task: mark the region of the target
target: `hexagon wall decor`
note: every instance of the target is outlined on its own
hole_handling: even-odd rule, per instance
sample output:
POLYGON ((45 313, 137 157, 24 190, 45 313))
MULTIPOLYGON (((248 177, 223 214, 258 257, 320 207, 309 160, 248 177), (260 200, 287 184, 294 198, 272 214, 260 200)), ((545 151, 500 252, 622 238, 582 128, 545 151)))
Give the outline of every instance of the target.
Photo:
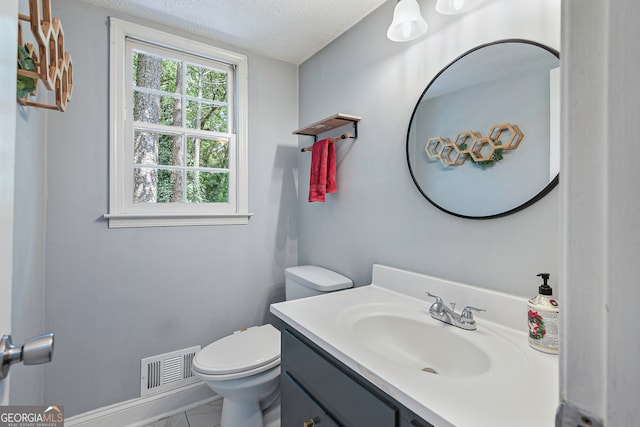
POLYGON ((479 132, 469 130, 458 133, 452 143, 449 138, 439 137, 431 137, 424 148, 429 158, 439 160, 445 166, 461 166, 468 157, 474 162, 483 166, 501 159, 503 151, 516 149, 524 138, 524 134, 517 125, 506 123, 493 125, 485 137, 479 132), (503 140, 508 141, 503 144, 503 140))
POLYGON ((18 31, 18 46, 25 46, 36 66, 32 71, 21 69, 16 70, 19 75, 36 79, 36 89, 22 98, 17 99, 20 104, 28 106, 33 106, 61 111, 65 111, 67 104, 71 99, 73 84, 73 67, 71 56, 64 48, 64 32, 59 18, 52 18, 51 7, 51 0, 29 0, 29 16, 19 14, 19 20, 29 22, 31 31, 35 40, 37 47, 30 43, 24 44, 22 33, 22 26, 19 22, 18 31), (36 95, 38 82, 42 82, 45 87, 55 92, 55 104, 51 105, 34 102, 29 100, 36 95))
POLYGON ((501 140, 503 136, 502 141, 508 138, 508 142, 499 146, 505 150, 511 150, 517 148, 519 144, 523 138, 523 134, 517 125, 505 123, 502 124, 494 125, 489 132, 487 136, 494 141, 501 140))

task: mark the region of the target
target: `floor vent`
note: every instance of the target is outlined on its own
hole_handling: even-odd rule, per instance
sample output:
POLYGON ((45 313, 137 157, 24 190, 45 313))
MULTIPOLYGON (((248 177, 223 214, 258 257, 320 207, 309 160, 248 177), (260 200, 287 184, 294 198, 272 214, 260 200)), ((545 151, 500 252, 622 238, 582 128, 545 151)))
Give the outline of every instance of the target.
POLYGON ((202 348, 199 346, 189 348, 146 358, 141 360, 141 396, 163 392, 189 384, 196 382, 198 378, 194 376, 191 370, 194 357, 202 348))

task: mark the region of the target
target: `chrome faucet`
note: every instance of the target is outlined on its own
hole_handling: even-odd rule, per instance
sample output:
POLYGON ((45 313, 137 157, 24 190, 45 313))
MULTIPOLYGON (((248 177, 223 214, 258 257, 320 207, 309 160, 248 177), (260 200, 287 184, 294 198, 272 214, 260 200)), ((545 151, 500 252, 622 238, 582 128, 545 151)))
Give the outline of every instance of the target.
POLYGON ((437 299, 429 308, 429 312, 432 318, 457 327, 467 330, 476 330, 476 323, 472 311, 481 312, 486 311, 486 310, 470 306, 466 306, 460 314, 455 312, 455 303, 451 303, 451 308, 448 308, 440 297, 425 291, 425 295, 437 299))

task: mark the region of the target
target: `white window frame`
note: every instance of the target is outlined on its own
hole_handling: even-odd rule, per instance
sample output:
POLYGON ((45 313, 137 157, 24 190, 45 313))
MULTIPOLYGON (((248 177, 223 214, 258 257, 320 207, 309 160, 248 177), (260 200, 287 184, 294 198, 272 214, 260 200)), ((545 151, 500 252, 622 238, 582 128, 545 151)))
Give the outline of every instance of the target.
POLYGON ((110 192, 109 213, 103 216, 109 220, 109 228, 173 226, 247 224, 252 214, 248 212, 248 150, 247 135, 248 85, 247 56, 114 18, 110 18, 110 192), (126 67, 127 55, 131 55, 131 44, 127 39, 135 43, 148 44, 159 50, 167 49, 224 63, 234 68, 234 88, 231 107, 235 110, 234 130, 219 135, 230 140, 229 203, 206 203, 192 204, 170 203, 155 204, 133 203, 133 148, 128 141, 133 141, 133 125, 131 113, 127 116, 126 97, 129 89, 124 85, 131 85, 132 72, 126 67))

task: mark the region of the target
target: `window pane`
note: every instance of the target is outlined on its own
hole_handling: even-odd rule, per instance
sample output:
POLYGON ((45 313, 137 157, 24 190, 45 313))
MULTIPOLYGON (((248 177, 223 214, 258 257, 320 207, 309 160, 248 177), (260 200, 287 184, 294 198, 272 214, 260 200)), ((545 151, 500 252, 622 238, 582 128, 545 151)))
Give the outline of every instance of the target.
POLYGON ((137 164, 152 165, 154 166, 158 164, 158 155, 159 135, 156 133, 144 131, 136 131, 134 137, 134 163, 137 164))
POLYGON ((227 80, 228 76, 227 73, 208 68, 191 65, 187 65, 186 80, 186 93, 188 96, 225 103, 227 102, 227 80))
POLYGON ((163 169, 149 168, 134 168, 134 190, 133 199, 134 203, 144 203, 148 204, 163 203, 182 203, 182 172, 163 169))
POLYGON ((222 132, 228 132, 228 128, 227 119, 228 121, 227 107, 197 102, 195 101, 187 101, 187 127, 195 129, 222 132))
POLYGON ((181 135, 169 135, 146 131, 136 130, 135 135, 134 164, 159 165, 163 165, 184 166, 184 158, 183 139, 181 135), (147 139, 146 143, 138 142, 147 139))
POLYGON ((215 173, 199 171, 191 171, 187 173, 187 202, 192 203, 221 203, 228 202, 229 184, 229 177, 227 173, 215 173))
POLYGON ((160 115, 160 95, 135 91, 133 93, 133 117, 135 121, 138 121, 150 123, 158 123, 160 115))
POLYGON ((163 95, 134 91, 134 97, 133 101, 134 111, 134 120, 137 121, 156 124, 158 123, 170 126, 182 126, 182 105, 181 98, 176 98, 170 95, 163 95))
POLYGON ((159 178, 158 181, 158 203, 182 203, 182 180, 183 172, 179 171, 159 170, 158 173, 159 178))
POLYGON ((160 100, 160 112, 159 123, 170 126, 182 126, 182 103, 181 98, 175 98, 167 96, 162 96, 160 100))
POLYGON ((221 139, 213 140, 191 137, 187 137, 187 166, 207 168, 229 168, 229 143, 227 139, 221 139))
POLYGON ((155 168, 134 168, 134 174, 133 199, 134 203, 156 203, 157 199, 158 170, 155 168))
POLYGON ((160 90, 172 93, 181 93, 181 81, 180 62, 164 58, 154 55, 137 51, 133 51, 133 72, 134 86, 160 90))

